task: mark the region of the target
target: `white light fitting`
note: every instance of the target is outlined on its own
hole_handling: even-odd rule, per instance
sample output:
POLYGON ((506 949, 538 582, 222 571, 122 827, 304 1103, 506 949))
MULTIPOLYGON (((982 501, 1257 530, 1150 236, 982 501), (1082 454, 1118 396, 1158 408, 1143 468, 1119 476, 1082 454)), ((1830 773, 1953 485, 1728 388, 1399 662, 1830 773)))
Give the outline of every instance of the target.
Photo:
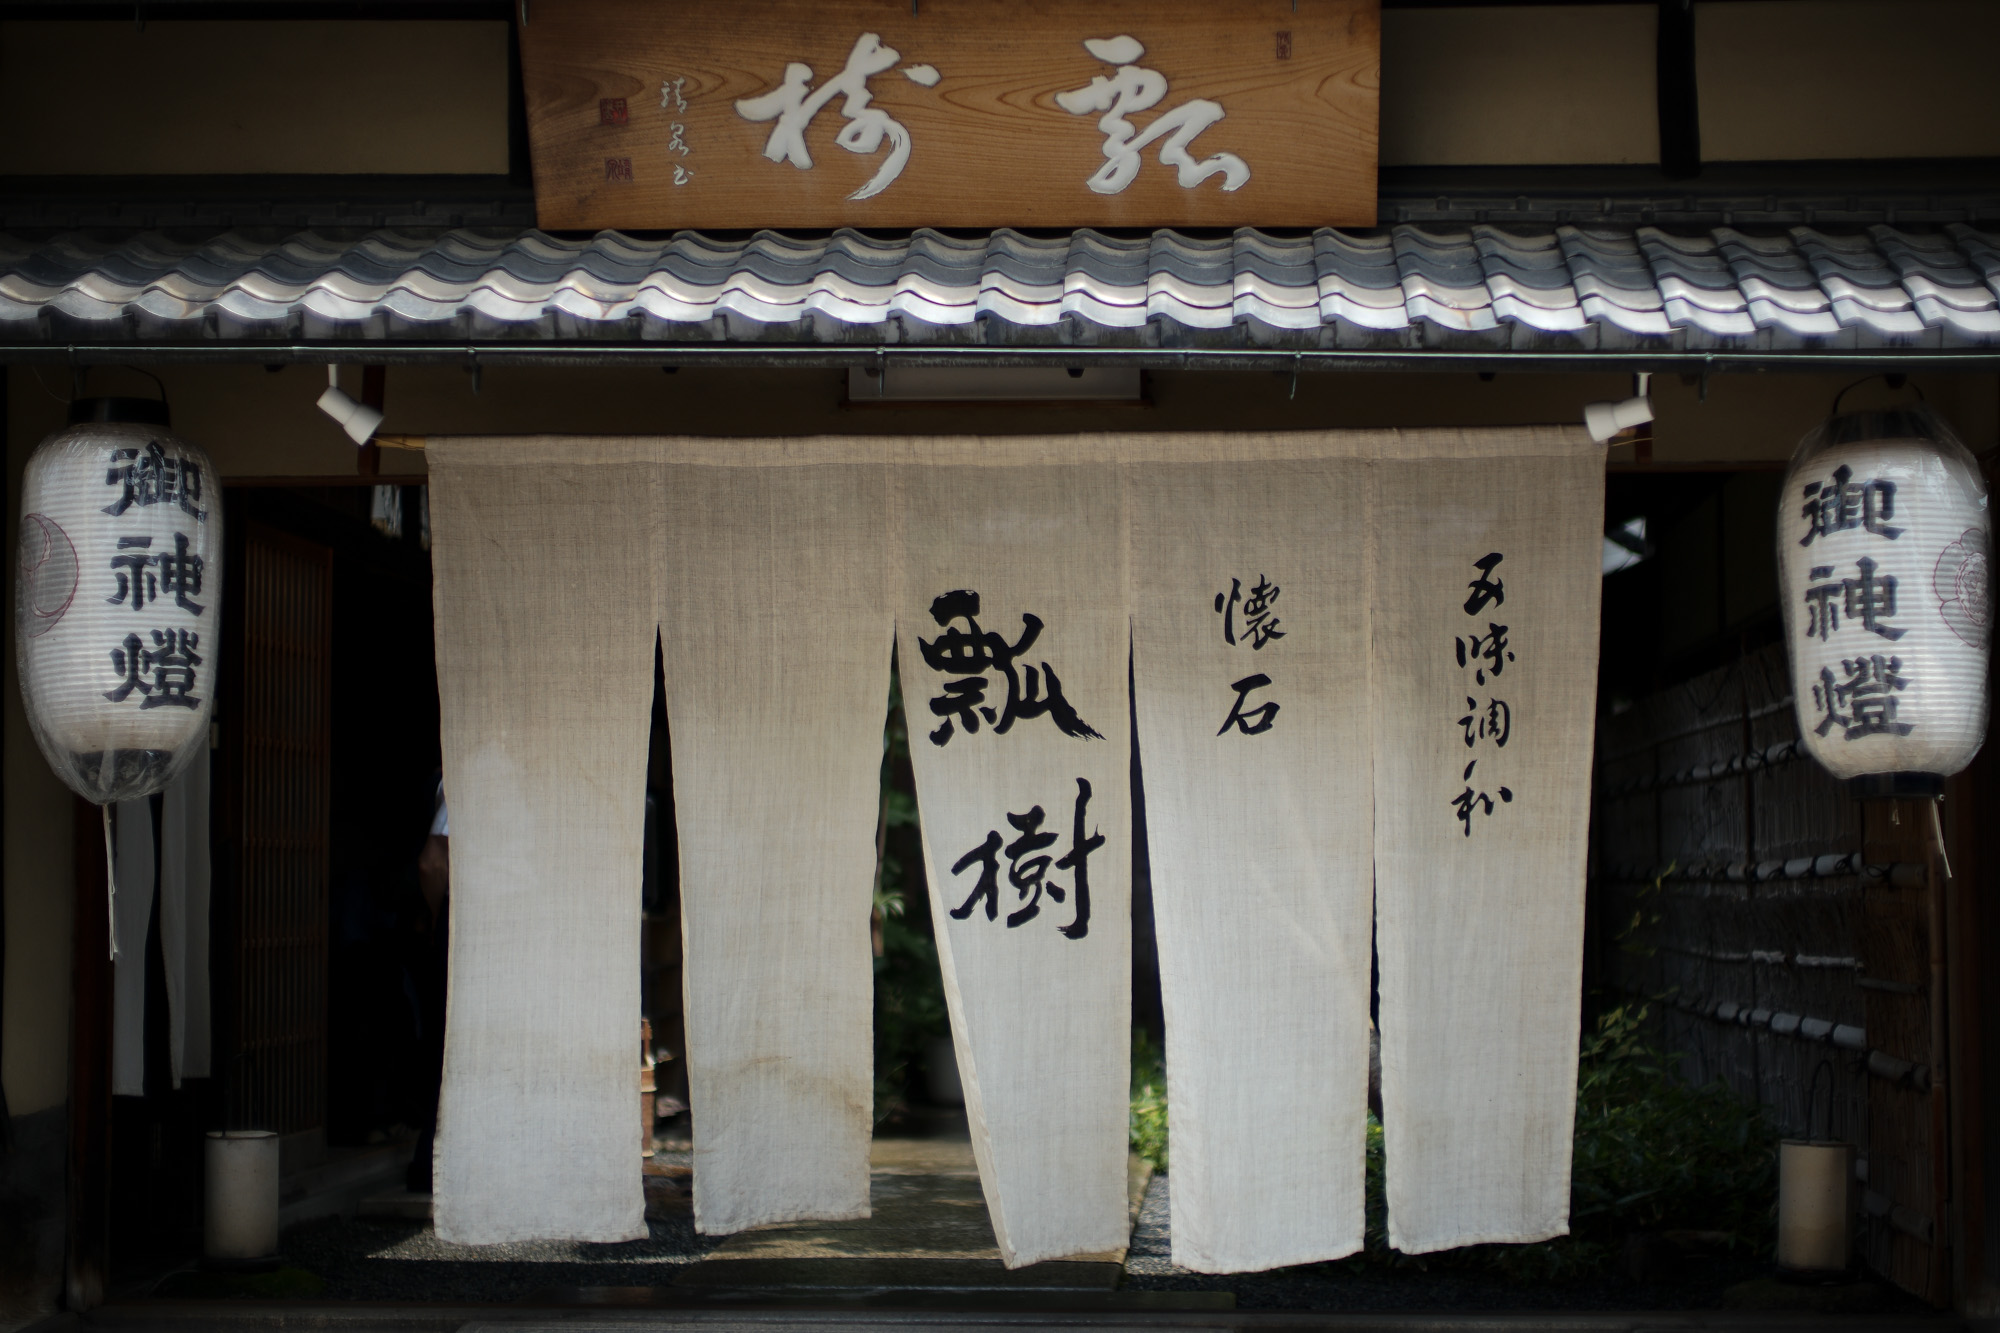
POLYGON ((359 402, 338 387, 338 366, 329 363, 328 370, 329 386, 317 400, 317 406, 339 424, 357 446, 366 445, 384 420, 383 412, 359 402))
POLYGON ((1633 397, 1617 402, 1606 401, 1587 404, 1584 411, 1585 426, 1594 441, 1602 443, 1610 440, 1622 430, 1650 422, 1654 419, 1653 408, 1648 397, 1633 397))

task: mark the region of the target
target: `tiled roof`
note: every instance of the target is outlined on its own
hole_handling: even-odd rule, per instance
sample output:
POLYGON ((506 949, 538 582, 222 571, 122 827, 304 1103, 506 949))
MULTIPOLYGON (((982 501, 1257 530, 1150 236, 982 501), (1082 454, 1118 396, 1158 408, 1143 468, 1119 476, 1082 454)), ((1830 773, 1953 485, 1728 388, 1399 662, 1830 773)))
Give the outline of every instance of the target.
POLYGON ((844 230, 822 240, 766 232, 738 241, 687 233, 651 240, 608 231, 582 240, 529 231, 227 233, 200 242, 147 233, 112 239, 76 232, 37 242, 0 236, 0 346, 81 342, 162 345, 369 340, 442 343, 777 342, 1098 346, 1662 351, 2000 347, 2000 234, 1954 223, 1930 229, 1718 229, 1677 233, 1653 227, 1401 227, 1280 237, 1245 229, 1225 237, 1076 233, 1042 238, 1005 230, 967 238, 927 230, 890 240, 844 230))

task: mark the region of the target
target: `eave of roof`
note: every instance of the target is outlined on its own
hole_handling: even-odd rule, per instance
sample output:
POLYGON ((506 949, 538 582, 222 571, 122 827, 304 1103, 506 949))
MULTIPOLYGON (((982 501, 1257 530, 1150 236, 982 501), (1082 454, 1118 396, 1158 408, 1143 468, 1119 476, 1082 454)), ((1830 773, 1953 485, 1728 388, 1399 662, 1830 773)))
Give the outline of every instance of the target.
POLYGON ((65 348, 235 351, 256 360, 260 349, 330 347, 543 349, 864 348, 1409 355, 1818 359, 1880 352, 1984 356, 2000 350, 2000 234, 1959 223, 1933 227, 1663 229, 1655 226, 1409 226, 1279 236, 1243 228, 1228 236, 991 233, 968 236, 925 230, 890 239, 845 230, 813 240, 764 231, 740 240, 685 233, 655 239, 610 232, 574 239, 531 230, 229 232, 194 241, 152 232, 110 237, 76 231, 37 241, 0 236, 0 358, 65 348))

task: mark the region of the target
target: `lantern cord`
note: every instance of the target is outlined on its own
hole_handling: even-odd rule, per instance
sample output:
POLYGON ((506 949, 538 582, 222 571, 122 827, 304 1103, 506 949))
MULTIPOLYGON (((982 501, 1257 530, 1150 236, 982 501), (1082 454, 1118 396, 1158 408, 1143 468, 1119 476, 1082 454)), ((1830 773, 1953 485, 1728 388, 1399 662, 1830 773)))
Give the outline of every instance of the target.
POLYGON ((1939 802, 1933 800, 1930 804, 1933 829, 1937 848, 1947 880, 1954 878, 1945 845, 1941 824, 1941 816, 1939 812, 1939 802))
POLYGON ((115 962, 119 956, 115 908, 115 860, 113 850, 112 810, 110 804, 102 805, 106 866, 107 906, 109 933, 109 958, 115 962))

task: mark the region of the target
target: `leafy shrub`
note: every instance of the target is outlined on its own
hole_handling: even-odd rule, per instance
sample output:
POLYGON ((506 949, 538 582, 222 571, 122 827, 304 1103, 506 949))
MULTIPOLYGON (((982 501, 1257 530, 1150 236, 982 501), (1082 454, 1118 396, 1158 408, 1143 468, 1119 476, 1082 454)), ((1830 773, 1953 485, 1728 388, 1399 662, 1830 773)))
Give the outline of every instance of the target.
POLYGON ((1697 1088, 1671 1073, 1668 1059, 1643 1038, 1647 1006, 1613 1008, 1581 1044, 1571 1225, 1591 1232, 1682 1229, 1727 1233, 1738 1246, 1761 1250, 1773 1230, 1775 1200, 1775 1131, 1760 1109, 1718 1081, 1697 1088))
POLYGON ((920 828, 915 794, 907 788, 908 755, 907 734, 898 681, 893 674, 883 741, 878 872, 873 902, 874 924, 879 945, 874 962, 874 1102, 877 1125, 902 1108, 906 1089, 925 1056, 927 1043, 949 1032, 938 950, 929 928, 928 910, 918 890, 918 920, 912 921, 904 866, 892 846, 913 844, 920 828))
POLYGON ((1136 1028, 1132 1031, 1130 1101, 1128 1136, 1132 1152, 1152 1165, 1156 1171, 1166 1171, 1168 1166, 1168 1131, 1164 1053, 1143 1028, 1136 1028))

